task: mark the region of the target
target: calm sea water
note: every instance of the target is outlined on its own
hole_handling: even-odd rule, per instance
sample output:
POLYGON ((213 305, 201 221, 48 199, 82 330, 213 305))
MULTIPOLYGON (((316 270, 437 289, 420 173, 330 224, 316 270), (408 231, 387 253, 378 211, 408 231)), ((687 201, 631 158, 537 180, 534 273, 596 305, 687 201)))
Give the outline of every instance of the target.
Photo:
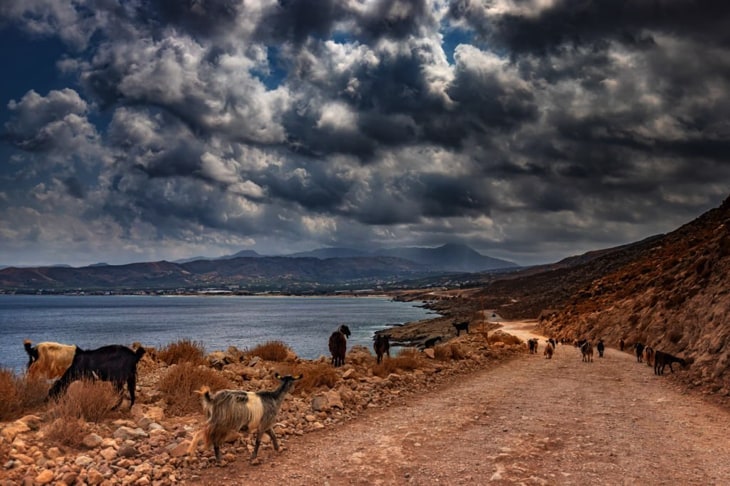
POLYGON ((159 348, 181 339, 189 339, 202 343, 206 351, 225 350, 230 346, 246 349, 271 340, 284 341, 302 358, 312 359, 329 354, 327 344, 330 333, 344 322, 353 332, 347 347, 360 344, 371 348, 373 332, 393 325, 435 317, 419 303, 397 302, 378 297, 282 297, 232 296, 30 296, 0 295, 0 367, 21 372, 28 363, 22 340, 29 339, 34 342, 51 341, 77 345, 84 349, 92 349, 109 344, 130 345, 134 342, 159 348))

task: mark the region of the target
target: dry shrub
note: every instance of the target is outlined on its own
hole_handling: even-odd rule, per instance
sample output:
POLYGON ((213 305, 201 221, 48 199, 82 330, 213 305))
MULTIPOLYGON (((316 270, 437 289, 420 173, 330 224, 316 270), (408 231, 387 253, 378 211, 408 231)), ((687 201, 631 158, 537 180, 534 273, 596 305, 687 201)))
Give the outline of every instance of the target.
POLYGON ((52 418, 70 421, 77 419, 82 419, 88 422, 99 422, 112 416, 112 410, 119 402, 120 396, 109 381, 96 381, 88 379, 83 379, 71 383, 66 392, 55 401, 51 403, 49 413, 52 418))
POLYGON ((196 392, 204 385, 208 386, 213 392, 221 389, 232 388, 232 384, 217 372, 209 368, 194 365, 188 361, 171 367, 161 379, 158 386, 163 395, 167 406, 167 412, 172 415, 182 415, 201 410, 200 397, 196 392))
POLYGON ((522 341, 517 337, 511 334, 499 330, 494 332, 489 336, 488 340, 489 344, 493 344, 498 342, 502 342, 506 345, 517 345, 522 344, 522 341))
POLYGON ((45 433, 45 437, 50 443, 75 448, 77 449, 81 447, 88 425, 83 419, 70 417, 64 418, 59 417, 53 420, 53 422, 46 427, 45 433))
POLYGON ((295 376, 299 374, 303 375, 301 380, 297 381, 293 394, 307 394, 323 387, 333 388, 339 379, 339 374, 329 363, 321 362, 301 362, 293 365, 283 367, 279 372, 284 375, 288 374, 295 376))
POLYGON ((27 375, 17 376, 11 370, 5 369, 0 369, 0 408, 0 421, 7 421, 15 419, 25 414, 30 410, 39 408, 44 404, 48 391, 48 386, 44 379, 40 377, 30 377, 27 375))
POLYGON ((445 343, 447 344, 439 345, 434 347, 434 355, 436 359, 441 361, 460 360, 465 358, 465 354, 462 349, 460 345, 456 343, 445 343))
POLYGON ((8 421, 15 417, 19 408, 19 401, 17 395, 16 378, 12 371, 7 369, 0 369, 0 397, 3 397, 0 401, 0 421, 8 421))
POLYGON ((291 347, 280 341, 268 341, 255 347, 247 353, 252 356, 257 356, 266 361, 281 362, 285 361, 292 353, 291 347))
POLYGON ((413 371, 420 368, 423 362, 423 358, 418 350, 414 348, 403 348, 395 357, 385 358, 380 364, 376 364, 373 368, 373 372, 376 376, 385 377, 392 373, 396 373, 400 371, 413 371))
POLYGON ((205 364, 205 350, 202 343, 188 339, 183 339, 173 343, 170 343, 159 351, 157 355, 160 360, 170 365, 184 363, 201 364, 205 364))

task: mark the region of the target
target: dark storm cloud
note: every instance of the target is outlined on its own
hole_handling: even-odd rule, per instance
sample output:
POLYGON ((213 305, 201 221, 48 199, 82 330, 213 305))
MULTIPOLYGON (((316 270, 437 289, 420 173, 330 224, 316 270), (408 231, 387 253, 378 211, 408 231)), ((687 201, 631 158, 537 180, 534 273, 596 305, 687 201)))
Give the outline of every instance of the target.
POLYGON ((426 0, 376 0, 372 9, 364 13, 357 23, 358 33, 366 39, 376 40, 381 38, 402 39, 412 35, 418 36, 422 28, 434 28, 438 22, 433 18, 432 12, 426 0))
POLYGON ((264 41, 291 42, 298 45, 303 43, 311 36, 319 38, 327 38, 332 30, 334 22, 345 15, 346 11, 340 6, 341 2, 334 0, 320 0, 316 2, 309 0, 281 0, 270 5, 264 12, 261 20, 256 27, 255 38, 264 41))
POLYGON ((726 24, 730 16, 730 4, 722 0, 713 0, 700 2, 685 0, 674 1, 662 0, 559 0, 542 10, 526 2, 521 10, 492 13, 487 10, 484 3, 476 0, 455 0, 450 7, 450 15, 457 20, 463 20, 484 38, 507 48, 511 52, 546 52, 563 44, 580 45, 602 43, 608 38, 638 47, 651 42, 651 31, 658 31, 720 45, 730 46, 730 37, 726 24))
POLYGON ((90 246, 126 248, 134 255, 173 250, 180 257, 261 245, 269 251, 304 250, 314 246, 369 242, 387 246, 467 241, 484 252, 528 262, 638 239, 689 219, 726 196, 728 179, 730 63, 726 2, 482 0, 451 1, 361 0, 225 0, 110 2, 95 3, 36 0, 0 6, 0 24, 11 22, 26 33, 60 39, 69 49, 56 66, 73 88, 36 92, 0 101, 8 110, 3 122, 3 140, 12 142, 12 162, 3 169, 23 187, 0 186, 0 197, 8 205, 0 225, 0 235, 20 235, 9 242, 23 249, 23 241, 88 241, 90 246), (78 239, 68 228, 83 228, 88 232, 78 239))
POLYGON ((235 25, 238 16, 244 9, 245 3, 240 0, 152 0, 144 4, 135 12, 139 22, 157 30, 173 25, 196 36, 206 37, 227 32, 235 25))

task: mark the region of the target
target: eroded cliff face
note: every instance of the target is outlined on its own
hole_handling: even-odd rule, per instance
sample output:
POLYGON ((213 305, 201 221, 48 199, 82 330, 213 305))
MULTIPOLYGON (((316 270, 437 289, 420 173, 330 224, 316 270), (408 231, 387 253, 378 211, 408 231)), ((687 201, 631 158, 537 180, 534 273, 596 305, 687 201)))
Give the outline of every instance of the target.
POLYGON ((730 397, 730 197, 721 206, 657 240, 633 261, 592 281, 590 285, 574 295, 566 304, 541 316, 540 328, 546 335, 569 338, 603 339, 608 345, 617 346, 622 337, 628 345, 640 342, 689 360, 691 364, 680 376, 690 386, 703 388, 719 397, 730 397))

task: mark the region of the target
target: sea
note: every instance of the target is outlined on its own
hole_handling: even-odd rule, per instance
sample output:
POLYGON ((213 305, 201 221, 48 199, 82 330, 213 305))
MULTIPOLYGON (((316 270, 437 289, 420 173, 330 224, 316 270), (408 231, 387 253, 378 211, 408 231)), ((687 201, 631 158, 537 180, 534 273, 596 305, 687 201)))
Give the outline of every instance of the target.
POLYGON ((76 345, 84 349, 94 349, 111 343, 131 346, 134 342, 157 348, 185 339, 200 343, 208 353, 234 346, 242 351, 269 341, 281 341, 288 345, 301 359, 312 359, 328 355, 328 336, 341 324, 347 324, 352 333, 347 346, 362 345, 372 349, 372 337, 377 330, 437 316, 420 302, 399 302, 386 297, 364 296, 359 297, 331 296, 326 297, 201 295, 171 296, 123 295, 0 295, 0 368, 20 373, 24 371, 28 358, 23 346, 24 339, 30 339, 34 343, 49 341, 76 345))

